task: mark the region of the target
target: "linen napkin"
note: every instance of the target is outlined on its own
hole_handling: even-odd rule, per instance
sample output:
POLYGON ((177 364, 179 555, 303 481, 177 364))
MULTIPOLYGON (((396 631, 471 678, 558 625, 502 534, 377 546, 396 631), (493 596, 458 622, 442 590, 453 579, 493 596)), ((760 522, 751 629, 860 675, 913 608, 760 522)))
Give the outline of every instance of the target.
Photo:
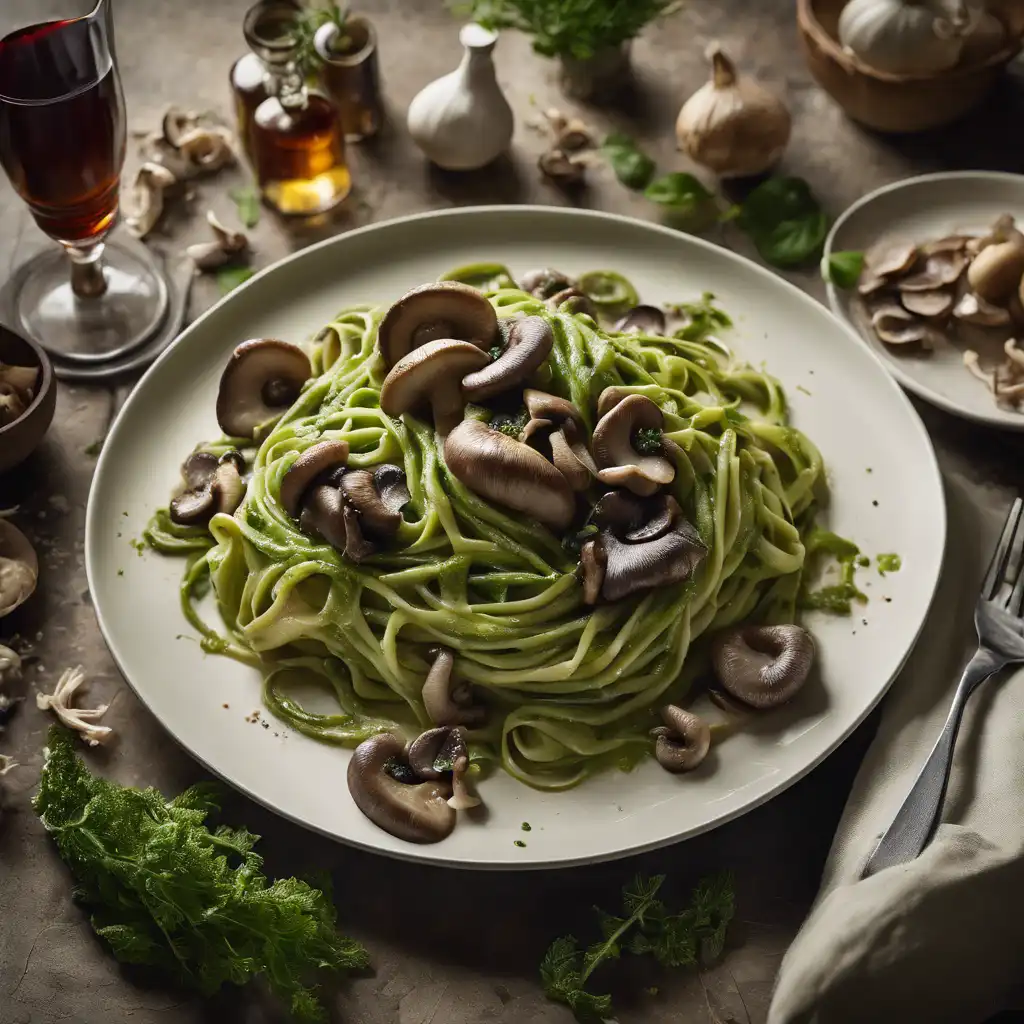
POLYGON ((861 880, 863 867, 906 796, 941 729, 964 665, 974 650, 973 610, 987 563, 999 535, 1010 500, 990 499, 990 508, 979 508, 956 481, 947 478, 949 532, 941 582, 919 642, 885 701, 878 732, 855 781, 826 864, 818 900, 782 963, 767 1024, 887 1024, 975 1024, 1013 1003, 1024 980, 1024 670, 1009 671, 986 682, 972 695, 961 727, 940 828, 920 858, 861 880))

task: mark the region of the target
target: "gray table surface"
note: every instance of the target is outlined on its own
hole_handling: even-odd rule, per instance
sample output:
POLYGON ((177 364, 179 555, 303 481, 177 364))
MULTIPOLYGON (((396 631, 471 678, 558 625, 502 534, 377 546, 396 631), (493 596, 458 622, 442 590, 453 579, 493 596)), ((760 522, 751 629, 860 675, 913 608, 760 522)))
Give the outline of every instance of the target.
MULTIPOLYGON (((871 719, 824 764, 769 804, 710 834, 633 860, 565 872, 467 874, 386 860, 329 843, 232 794, 224 815, 261 833, 270 874, 329 867, 334 876, 342 926, 370 948, 374 974, 343 984, 331 997, 336 1019, 356 1024, 557 1024, 571 1015, 543 999, 535 968, 552 937, 589 926, 592 904, 614 905, 619 886, 635 871, 664 871, 679 898, 704 872, 727 867, 736 875, 739 914, 725 955, 715 967, 660 975, 635 964, 619 972, 617 1002, 621 1022, 763 1022, 780 959, 810 905, 843 801, 873 728, 871 719)), ((665 168, 686 168, 675 149, 672 127, 680 103, 704 80, 703 46, 718 37, 744 68, 785 94, 794 115, 794 131, 783 169, 805 177, 834 213, 881 184, 926 171, 959 168, 1020 170, 1019 126, 1024 122, 1024 82, 1012 76, 979 114, 953 130, 900 140, 876 137, 851 124, 813 82, 799 54, 791 0, 697 0, 634 45, 638 91, 621 109, 579 109, 559 96, 554 67, 514 33, 502 38, 497 53, 498 74, 518 116, 512 155, 486 171, 456 176, 427 167, 405 133, 402 115, 415 91, 458 61, 457 23, 436 0, 379 0, 361 5, 377 24, 391 124, 378 139, 351 152, 356 190, 341 212, 319 225, 286 224, 266 214, 252 233, 258 267, 331 233, 415 211, 475 203, 566 203, 538 178, 534 163, 544 141, 526 122, 550 104, 579 113, 600 131, 617 127, 636 135, 665 168)), ((144 985, 106 953, 71 900, 69 879, 31 809, 48 718, 34 708, 33 691, 52 687, 61 669, 81 662, 92 679, 91 696, 112 704, 107 720, 120 734, 114 746, 89 755, 94 767, 128 784, 154 784, 170 794, 205 776, 136 699, 117 672, 98 631, 86 586, 82 546, 86 500, 95 460, 85 450, 102 437, 131 385, 61 388, 54 425, 43 447, 24 467, 0 481, 0 507, 21 504, 17 521, 38 545, 43 579, 35 599, 0 625, 0 639, 16 638, 33 656, 22 691, 28 698, 0 742, 23 765, 0 782, 0 1024, 72 1020, 83 1024, 279 1020, 278 1013, 257 987, 228 991, 205 1003, 187 993, 144 985)), ((227 69, 243 49, 240 27, 247 0, 119 0, 116 6, 118 49, 132 128, 152 128, 168 102, 228 114, 227 69)), ((1022 441, 920 407, 946 474, 964 482, 979 505, 1004 505, 1018 482, 1022 441)), ((152 242, 172 254, 205 234, 200 215, 208 206, 230 216, 227 188, 247 180, 242 168, 198 184, 194 201, 177 210, 152 242)), ((0 278, 45 241, 5 182, 0 185, 0 278)), ((650 219, 652 208, 598 169, 583 202, 592 207, 650 219)), ((48 15, 37 0, 4 0, 2 19, 24 24, 48 15)), ((198 280, 192 292, 192 316, 218 297, 213 280, 198 280)), ((815 273, 790 278, 819 299, 824 293, 815 273)), ((743 240, 729 232, 719 241, 747 253, 743 240)))

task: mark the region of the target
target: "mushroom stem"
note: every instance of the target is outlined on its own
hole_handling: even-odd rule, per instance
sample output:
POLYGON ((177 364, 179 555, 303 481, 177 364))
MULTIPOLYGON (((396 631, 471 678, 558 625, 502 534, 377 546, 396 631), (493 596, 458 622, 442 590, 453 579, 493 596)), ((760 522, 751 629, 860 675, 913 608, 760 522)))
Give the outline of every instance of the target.
POLYGON ((437 647, 428 652, 434 659, 425 681, 421 694, 425 710, 431 721, 440 726, 478 726, 483 720, 486 710, 470 703, 471 693, 468 688, 452 688, 452 677, 454 662, 454 652, 447 648, 437 647))
POLYGON ((471 789, 468 778, 469 760, 467 754, 463 754, 454 761, 452 773, 452 782, 453 792, 452 796, 448 801, 448 806, 457 811, 468 810, 481 805, 481 800, 471 789))
POLYGON ((657 736, 655 754, 660 765, 668 771, 678 773, 693 770, 705 759, 711 744, 711 733, 709 725, 697 715, 674 705, 666 705, 660 710, 665 725, 652 729, 652 735, 657 736))

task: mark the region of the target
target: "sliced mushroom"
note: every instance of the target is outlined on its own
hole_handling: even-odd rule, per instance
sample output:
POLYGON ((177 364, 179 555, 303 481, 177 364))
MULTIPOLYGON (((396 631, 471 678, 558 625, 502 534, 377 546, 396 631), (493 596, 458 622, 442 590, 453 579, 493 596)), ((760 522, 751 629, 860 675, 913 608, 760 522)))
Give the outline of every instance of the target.
POLYGON ((736 627, 725 631, 716 638, 712 648, 712 660, 715 673, 722 687, 731 695, 747 705, 760 709, 772 708, 786 702, 803 686, 812 664, 815 652, 813 640, 807 631, 796 625, 736 627))
POLYGON ((623 539, 630 543, 637 543, 655 540, 667 534, 674 524, 682 514, 682 510, 674 498, 670 495, 662 495, 652 500, 653 507, 648 508, 645 521, 624 533, 623 539))
POLYGON ((564 187, 579 185, 583 182, 585 175, 585 164, 560 148, 556 147, 542 153, 538 160, 538 167, 542 174, 553 182, 564 187))
POLYGON ((997 221, 990 236, 991 244, 986 245, 973 259, 968 269, 968 282, 973 292, 989 303, 1004 304, 1017 290, 1024 275, 1024 235, 1016 227, 1012 217, 1004 216, 997 221))
POLYGON ((615 330, 620 332, 664 336, 667 328, 667 322, 665 314, 660 308, 650 305, 641 304, 634 307, 625 314, 615 325, 615 330))
POLYGON ((582 428, 583 424, 582 417, 573 403, 563 398, 535 389, 525 389, 523 393, 523 400, 530 417, 545 418, 554 423, 560 423, 570 419, 582 428))
POLYGON ((172 521, 181 525, 192 526, 205 525, 217 513, 231 514, 239 507, 245 495, 245 484, 237 462, 227 454, 219 459, 210 452, 194 452, 182 466, 182 473, 187 489, 173 498, 169 505, 169 515, 172 521))
POLYGON ((953 251, 942 251, 928 257, 922 270, 909 276, 899 278, 896 283, 901 293, 931 291, 956 283, 967 266, 968 260, 966 254, 953 251))
POLYGON ((962 321, 979 326, 992 327, 1008 326, 1011 321, 1011 315, 1007 309, 991 304, 979 295, 969 292, 963 295, 953 308, 953 316, 962 321))
POLYGON ((454 830, 457 812, 448 805, 446 787, 434 780, 410 786, 395 779, 388 770, 391 763, 401 763, 404 743, 393 733, 382 733, 371 737, 356 748, 349 763, 347 775, 349 790, 357 806, 364 815, 389 834, 410 842, 431 843, 443 840, 454 830))
POLYGON ((597 309, 592 299, 583 292, 575 287, 569 287, 554 294, 547 299, 548 307, 558 311, 564 304, 570 313, 587 315, 596 320, 597 316, 597 309))
POLYGON ((428 652, 433 661, 423 686, 421 694, 425 710, 431 721, 440 726, 461 726, 472 727, 480 725, 487 714, 483 706, 472 705, 472 691, 468 685, 453 686, 454 652, 447 648, 437 647, 428 652))
POLYGON ((597 412, 599 418, 603 417, 622 401, 634 393, 625 388, 616 386, 609 386, 602 391, 598 399, 597 412))
POLYGON ((541 316, 529 316, 514 321, 509 331, 506 348, 497 359, 463 378, 462 383, 463 395, 467 400, 478 403, 519 385, 526 381, 547 359, 551 351, 554 339, 551 325, 541 316))
POLYGON ((463 811, 468 810, 481 805, 481 800, 471 790, 468 779, 469 759, 467 754, 463 754, 454 761, 452 773, 452 796, 448 801, 449 807, 456 811, 463 811))
POLYGON ((338 487, 325 483, 312 485, 303 496, 302 509, 299 518, 300 528, 306 535, 321 539, 339 552, 346 553, 349 537, 345 516, 346 505, 338 487))
POLYGON ((210 127, 201 126, 190 129, 182 135, 176 149, 187 161, 192 173, 211 173, 235 162, 235 154, 231 144, 231 138, 227 130, 216 126, 210 127))
POLYGON ((864 252, 864 268, 873 275, 885 278, 907 272, 916 260, 918 251, 914 243, 905 239, 884 239, 864 252))
POLYGON ((654 402, 642 395, 632 394, 617 404, 598 421, 593 434, 593 448, 595 461, 599 469, 598 478, 611 486, 624 486, 640 496, 652 495, 660 486, 673 482, 675 469, 672 463, 662 455, 640 455, 633 446, 634 435, 641 430, 661 430, 663 423, 663 412, 654 402))
POLYGON ((581 546, 579 572, 583 587, 583 599, 585 605, 592 606, 598 602, 604 580, 606 561, 604 547, 597 538, 587 541, 581 546))
POLYGON ((866 269, 863 269, 858 281, 857 290, 860 295, 866 297, 877 293, 889 286, 891 283, 889 279, 873 273, 866 269))
POLYGON ((552 451, 552 460, 566 478, 574 490, 585 490, 591 479, 597 475, 597 467, 585 439, 585 429, 583 419, 576 407, 566 399, 534 389, 528 389, 523 392, 524 401, 531 418, 519 439, 525 442, 540 426, 557 427, 558 438, 552 433, 549 438, 552 451))
POLYGON ((36 588, 39 572, 38 561, 35 550, 24 533, 7 520, 0 518, 0 618, 9 614, 30 598, 36 588))
POLYGON ((940 290, 930 291, 902 291, 900 296, 903 307, 910 312, 929 319, 934 319, 942 317, 949 313, 954 304, 953 297, 949 292, 940 290))
POLYGON ((199 270, 208 270, 215 269, 246 252, 249 245, 248 238, 244 233, 233 231, 223 224, 212 210, 207 212, 207 221, 214 235, 213 241, 194 244, 186 247, 186 253, 193 261, 199 270))
POLYGON ((405 294, 389 308, 380 323, 377 336, 378 348, 389 370, 418 346, 432 340, 449 339, 469 343, 486 352, 492 345, 498 330, 497 316, 492 305, 477 289, 458 282, 441 282, 416 288, 405 294))
POLYGON ((301 453, 286 471, 281 480, 279 495, 280 504, 291 518, 298 518, 305 493, 317 478, 327 471, 346 465, 349 453, 349 444, 341 440, 327 440, 316 443, 301 453))
POLYGON ((682 514, 681 508, 671 495, 661 495, 647 499, 640 498, 625 490, 612 490, 603 495, 596 503, 588 520, 603 531, 609 531, 622 540, 632 543, 654 540, 666 534, 682 514))
POLYGON ((173 173, 158 163, 144 162, 137 173, 125 203, 125 224, 130 233, 138 238, 143 238, 151 232, 159 220, 164 208, 164 191, 176 183, 177 179, 173 173))
POLYGON ((689 771, 699 766, 705 758, 711 746, 711 733, 709 725, 696 714, 673 705, 665 705, 660 712, 665 724, 652 730, 652 735, 657 737, 655 755, 659 764, 669 772, 678 773, 689 771))
POLYGON ((28 406, 21 393, 12 386, 7 384, 0 384, 0 426, 6 425, 20 418, 25 412, 28 406))
POLYGON ((556 532, 564 530, 571 521, 575 508, 573 494, 563 475, 541 455, 526 445, 476 420, 464 420, 446 438, 444 449, 445 462, 450 472, 475 493, 488 500, 524 513, 556 532))
POLYGON ((939 253, 952 252, 966 253, 968 245, 973 240, 973 236, 957 234, 948 236, 925 243, 920 248, 921 254, 926 257, 939 253))
POLYGON ((601 532, 601 542, 606 556, 606 569, 601 595, 605 600, 614 601, 646 589, 680 583, 689 579, 707 555, 707 550, 693 525, 679 516, 670 531, 652 540, 635 543, 621 542, 612 532, 601 532))
POLYGON ((365 536, 362 529, 360 515, 350 504, 344 502, 342 506, 342 524, 345 536, 345 542, 342 553, 345 558, 357 564, 376 553, 376 545, 365 536))
POLYGON ((440 434, 446 434, 461 420, 465 403, 461 383, 466 375, 489 364, 490 358, 486 352, 470 342, 447 339, 429 341, 415 348, 396 362, 385 379, 380 392, 380 408, 393 418, 430 406, 435 427, 440 434))
MULTIPOLYGON (((589 486, 592 479, 592 473, 588 466, 577 457, 563 430, 554 430, 549 435, 548 439, 551 449, 551 460, 553 465, 562 475, 573 491, 578 492, 585 491, 589 486)), ((574 430, 570 422, 567 427, 574 430)))
POLYGON ((175 106, 170 106, 163 115, 161 126, 163 140, 174 149, 179 148, 182 139, 186 133, 194 129, 199 124, 199 115, 193 111, 187 111, 175 106))
MULTIPOLYGON (((348 471, 341 480, 341 488, 347 502, 358 512, 362 529, 373 538, 386 539, 393 537, 402 522, 401 507, 409 500, 409 492, 405 488, 404 473, 400 469, 401 478, 393 482, 385 493, 380 490, 376 473, 361 469, 348 471)), ((388 467, 395 470, 399 467, 388 467)))
POLYGON ((0 360, 0 385, 8 386, 16 392, 20 392, 24 400, 31 401, 34 397, 40 374, 39 366, 24 366, 5 364, 0 360))
POLYGON ((410 767, 419 779, 428 780, 440 779, 450 775, 455 762, 460 757, 467 755, 465 737, 459 727, 443 726, 430 729, 422 733, 406 747, 406 759, 410 767))
POLYGON ((928 336, 927 326, 911 313, 899 306, 893 304, 880 307, 872 314, 871 325, 879 339, 888 345, 899 345, 924 342, 928 336))
POLYGON ((559 271, 549 268, 544 268, 527 272, 519 279, 519 288, 540 299, 547 299, 559 292, 573 288, 575 283, 571 278, 559 271))
POLYGON ((244 342, 235 349, 222 374, 216 408, 218 422, 222 430, 230 437, 251 438, 260 425, 278 417, 294 403, 312 372, 308 358, 299 347, 274 339, 257 339, 244 342))

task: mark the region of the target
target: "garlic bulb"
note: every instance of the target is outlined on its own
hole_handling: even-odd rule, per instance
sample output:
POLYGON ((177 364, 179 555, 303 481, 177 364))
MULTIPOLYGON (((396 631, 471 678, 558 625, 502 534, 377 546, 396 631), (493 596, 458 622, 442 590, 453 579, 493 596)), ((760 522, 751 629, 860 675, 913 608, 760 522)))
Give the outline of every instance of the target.
POLYGON ((788 110, 781 100, 752 79, 737 75, 736 68, 717 43, 712 43, 705 55, 712 64, 712 77, 683 106, 677 119, 676 130, 679 145, 694 161, 708 167, 723 177, 740 177, 758 174, 771 168, 780 158, 790 138, 791 118, 788 110))
POLYGON ((929 74, 950 68, 958 62, 964 44, 963 37, 977 21, 977 12, 963 0, 850 0, 842 11, 838 26, 838 38, 844 49, 871 67, 884 72, 896 74, 929 74))

